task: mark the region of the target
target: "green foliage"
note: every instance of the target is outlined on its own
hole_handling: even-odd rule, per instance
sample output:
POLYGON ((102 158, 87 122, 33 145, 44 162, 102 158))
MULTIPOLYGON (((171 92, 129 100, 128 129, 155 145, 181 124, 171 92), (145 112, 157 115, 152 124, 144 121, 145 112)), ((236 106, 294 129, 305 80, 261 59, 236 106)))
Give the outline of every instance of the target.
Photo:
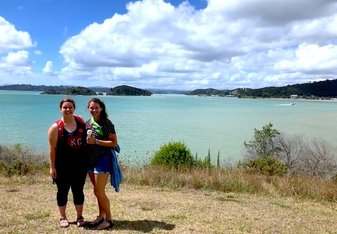
POLYGON ((122 86, 117 86, 113 88, 112 88, 108 91, 106 95, 110 95, 125 96, 151 96, 152 94, 150 91, 137 88, 125 85, 120 85, 122 86))
POLYGON ((65 92, 66 95, 96 95, 96 93, 90 89, 85 87, 73 87, 66 89, 65 92))
POLYGON ((194 158, 191 154, 190 150, 184 143, 177 141, 179 142, 170 142, 162 146, 159 150, 155 152, 153 157, 150 163, 151 165, 160 166, 165 166, 171 168, 183 168, 181 167, 189 168, 196 167, 201 168, 205 168, 209 169, 213 167, 211 160, 211 153, 209 149, 207 156, 203 159, 199 159, 197 153, 194 158))
POLYGON ((205 167, 209 167, 208 168, 212 167, 211 160, 210 148, 208 151, 208 155, 205 157, 204 162, 205 167))
POLYGON ((274 145, 273 140, 276 136, 280 134, 278 130, 274 129, 272 124, 270 123, 264 126, 263 126, 262 130, 260 130, 254 129, 254 139, 248 142, 250 143, 244 142, 244 145, 247 150, 248 154, 250 154, 249 156, 253 157, 253 158, 261 156, 268 156, 273 155, 280 149, 274 145))
POLYGON ((238 97, 269 98, 275 97, 282 98, 288 98, 292 95, 295 94, 301 97, 307 98, 322 97, 337 97, 337 79, 333 80, 329 80, 299 84, 289 85, 281 87, 266 87, 257 89, 243 88, 239 88, 232 90, 203 89, 197 89, 188 93, 188 95, 204 95, 208 96, 215 95, 220 96, 233 95, 238 97))
POLYGON ((242 97, 261 97, 266 98, 275 97, 288 98, 292 95, 295 94, 301 97, 311 98, 316 97, 337 97, 337 80, 326 80, 324 81, 312 82, 300 84, 289 85, 281 87, 268 87, 257 89, 236 89, 236 95, 242 97))
POLYGON ((283 175, 287 173, 287 167, 286 165, 275 158, 271 156, 262 156, 255 159, 250 160, 244 163, 239 164, 239 166, 243 168, 247 171, 251 173, 257 173, 259 174, 271 176, 276 175, 283 175))
POLYGON ((219 90, 211 88, 207 88, 209 89, 197 89, 188 93, 188 95, 197 95, 214 96, 212 95, 220 96, 224 96, 230 94, 230 90, 219 90))
POLYGON ((0 146, 0 174, 8 176, 18 175, 21 176, 29 174, 33 174, 39 170, 47 167, 48 164, 46 159, 32 151, 32 150, 19 144, 17 144, 11 147, 0 146))
POLYGON ((52 88, 48 88, 44 90, 43 93, 44 94, 61 94, 61 92, 59 92, 52 88))
POLYGON ((96 92, 91 89, 84 87, 79 87, 81 86, 75 87, 56 86, 46 86, 48 87, 44 89, 42 94, 57 94, 76 95, 96 95, 96 92))
POLYGON ((185 167, 191 167, 195 164, 195 160, 191 154, 190 150, 184 143, 180 142, 170 142, 168 143, 163 145, 159 150, 155 152, 153 157, 151 160, 151 165, 157 165, 170 167, 174 168, 185 167))
POLYGON ((264 126, 263 126, 261 130, 254 129, 254 135, 253 140, 249 141, 249 143, 244 142, 244 147, 245 145, 250 160, 241 164, 239 162, 239 166, 241 166, 248 171, 253 173, 257 173, 265 175, 284 175, 288 169, 287 165, 275 158, 276 153, 281 149, 274 144, 274 138, 280 134, 278 130, 274 129, 272 124, 270 123, 264 126))
MULTIPOLYGON (((195 162, 195 166, 202 169, 209 169, 213 168, 213 166, 211 160, 211 155, 210 150, 209 148, 207 156, 203 159, 198 159, 198 158, 196 153, 195 162)), ((219 155, 218 156, 219 158, 219 155)))

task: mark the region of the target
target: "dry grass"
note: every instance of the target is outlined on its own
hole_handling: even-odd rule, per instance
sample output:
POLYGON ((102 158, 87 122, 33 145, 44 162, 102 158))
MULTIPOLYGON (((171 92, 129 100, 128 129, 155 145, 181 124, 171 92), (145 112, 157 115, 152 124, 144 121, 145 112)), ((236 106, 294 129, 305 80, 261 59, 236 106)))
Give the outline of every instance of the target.
POLYGON ((245 173, 244 171, 236 168, 189 169, 183 170, 171 170, 159 167, 150 167, 136 168, 124 168, 124 181, 133 184, 160 187, 168 187, 172 189, 182 188, 214 190, 229 193, 227 192, 244 193, 288 197, 331 202, 337 201, 337 185, 335 180, 325 180, 320 178, 310 177, 269 176, 245 173))
MULTIPOLYGON (((331 202, 316 202, 305 200, 299 200, 295 198, 283 198, 277 195, 273 196, 268 196, 231 192, 225 192, 210 190, 199 190, 183 188, 174 189, 143 186, 131 184, 131 179, 127 179, 121 186, 121 193, 115 193, 111 187, 108 193, 115 222, 115 229, 107 231, 103 231, 99 233, 108 233, 112 231, 119 233, 334 233, 337 229, 337 218, 336 205, 331 202)), ((56 188, 48 177, 44 175, 31 177, 14 177, 10 178, 0 177, 0 233, 87 233, 96 232, 78 228, 74 224, 65 230, 58 227, 59 215, 55 200, 56 188)), ((94 219, 97 214, 96 205, 91 186, 88 181, 85 188, 86 199, 84 215, 87 220, 94 219)), ((71 198, 69 195, 68 216, 71 222, 76 217, 71 198)), ((127 177, 130 172, 125 172, 127 177)))

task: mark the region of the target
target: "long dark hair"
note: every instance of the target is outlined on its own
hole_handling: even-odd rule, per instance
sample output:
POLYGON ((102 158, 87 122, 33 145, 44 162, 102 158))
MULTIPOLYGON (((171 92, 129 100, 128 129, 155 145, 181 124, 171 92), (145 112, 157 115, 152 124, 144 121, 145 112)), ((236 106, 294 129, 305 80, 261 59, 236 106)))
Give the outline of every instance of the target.
POLYGON ((76 108, 75 101, 71 98, 65 98, 61 100, 59 106, 61 110, 63 103, 68 102, 72 103, 74 107, 74 110, 76 108))
POLYGON ((88 105, 88 109, 91 102, 93 102, 98 104, 102 109, 100 113, 100 119, 103 120, 107 119, 108 118, 108 114, 107 114, 105 105, 103 101, 97 98, 93 98, 89 100, 88 105))

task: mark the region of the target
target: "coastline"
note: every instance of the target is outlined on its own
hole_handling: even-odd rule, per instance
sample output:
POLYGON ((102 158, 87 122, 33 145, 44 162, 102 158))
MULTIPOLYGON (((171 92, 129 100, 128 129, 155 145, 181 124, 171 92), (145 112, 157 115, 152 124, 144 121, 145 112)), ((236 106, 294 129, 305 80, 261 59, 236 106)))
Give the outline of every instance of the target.
MULTIPOLYGON (((125 163, 144 164, 160 146, 171 141, 183 141, 190 149, 193 155, 197 154, 199 158, 204 158, 210 149, 212 158, 215 162, 219 151, 222 163, 232 163, 243 159, 244 141, 249 141, 254 133, 254 128, 258 129, 270 122, 280 131, 290 135, 297 134, 311 138, 313 137, 326 140, 336 146, 337 138, 337 123, 326 125, 336 118, 334 101, 291 99, 258 99, 207 97, 194 97, 177 94, 162 94, 149 97, 102 96, 118 133, 118 138, 121 148, 121 158, 125 163), (276 108, 274 104, 286 103, 297 102, 295 106, 276 108)), ((1 92, 0 105, 6 107, 6 111, 0 113, 0 118, 7 120, 0 122, 0 127, 7 134, 0 139, 0 144, 20 144, 31 147, 42 153, 48 152, 47 131, 51 124, 60 116, 58 104, 63 95, 40 95, 30 91, 21 91, 9 92, 1 92)), ((86 107, 89 96, 75 96, 76 106, 76 113, 86 119, 90 118, 86 107)))

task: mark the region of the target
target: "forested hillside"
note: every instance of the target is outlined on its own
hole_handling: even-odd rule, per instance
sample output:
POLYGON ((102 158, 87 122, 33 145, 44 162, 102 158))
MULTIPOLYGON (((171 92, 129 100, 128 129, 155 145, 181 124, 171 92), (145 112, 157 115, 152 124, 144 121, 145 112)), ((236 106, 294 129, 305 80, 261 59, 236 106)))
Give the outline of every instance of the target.
POLYGON ((333 98, 337 97, 337 80, 326 80, 324 81, 312 82, 308 83, 289 85, 281 87, 268 87, 256 89, 245 88, 241 88, 232 90, 227 90, 205 89, 197 89, 187 94, 192 95, 205 95, 210 96, 214 95, 219 96, 227 96, 227 95, 239 97, 255 97, 270 98, 274 97, 279 98, 288 98, 292 95, 296 95, 303 98, 333 98))

